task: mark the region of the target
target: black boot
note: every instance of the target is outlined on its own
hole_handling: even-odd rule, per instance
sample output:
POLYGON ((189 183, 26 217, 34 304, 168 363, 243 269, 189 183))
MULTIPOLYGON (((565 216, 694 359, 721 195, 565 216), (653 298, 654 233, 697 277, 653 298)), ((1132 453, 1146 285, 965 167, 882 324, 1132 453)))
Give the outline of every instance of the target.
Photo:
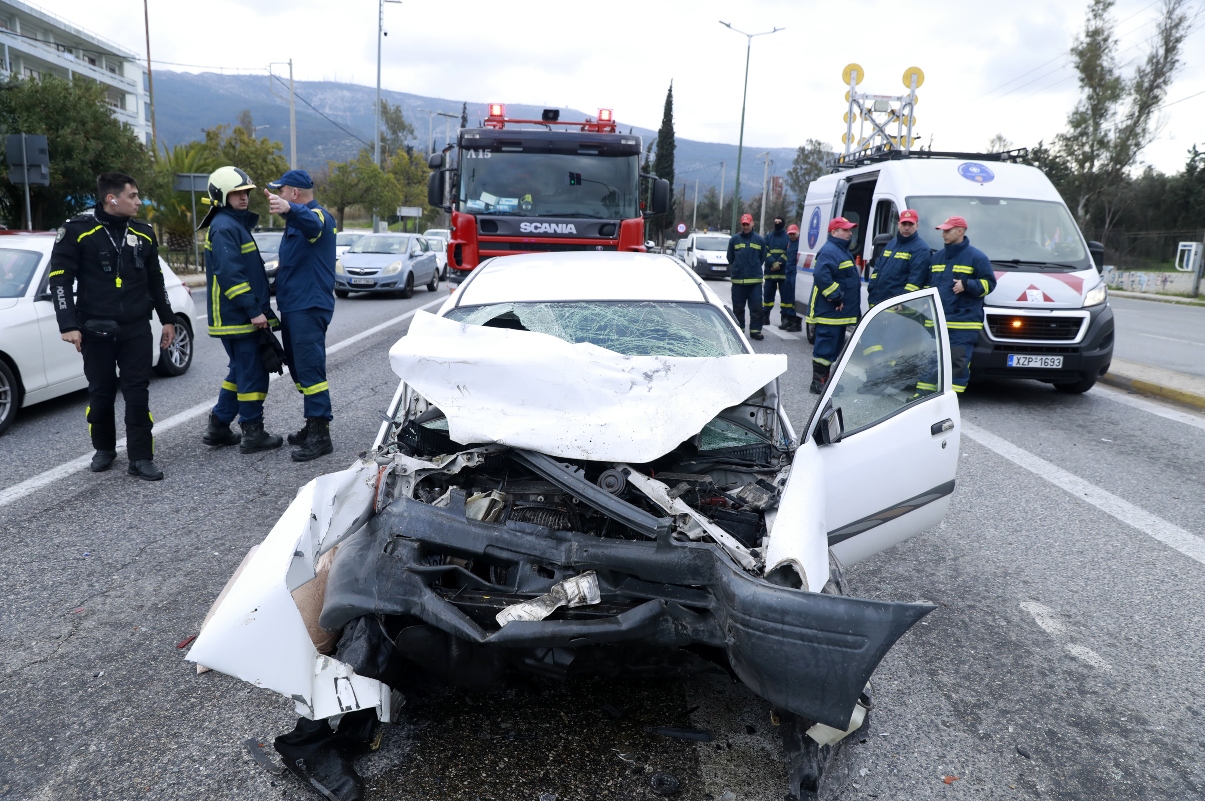
POLYGON ((336 801, 360 801, 364 793, 363 782, 343 749, 343 743, 325 720, 314 721, 300 717, 294 730, 275 739, 274 746, 288 769, 326 798, 336 801))
POLYGON ((333 452, 333 445, 329 432, 329 421, 323 418, 308 418, 309 432, 304 444, 291 452, 292 461, 303 462, 312 460, 333 452))
POLYGON ((265 432, 262 419, 252 422, 240 422, 242 433, 240 448, 240 453, 247 454, 279 448, 283 443, 283 437, 265 432))
POLYGON ((790 332, 795 332, 797 333, 802 331, 802 319, 797 316, 792 316, 790 319, 790 326, 787 330, 790 332))
POLYGON ((152 481, 162 480, 164 476, 163 472, 156 466, 151 459, 131 461, 128 467, 128 474, 145 480, 152 481))
POLYGON ((289 434, 286 438, 287 443, 294 446, 298 446, 302 445, 306 442, 311 426, 311 418, 306 418, 306 422, 302 428, 296 432, 289 434))
POLYGON ((90 472, 103 472, 108 470, 112 465, 116 457, 116 451, 106 450, 97 450, 94 455, 91 461, 90 468, 90 472))
POLYGON ((829 376, 829 367, 813 363, 813 378, 809 390, 813 394, 819 395, 823 393, 825 385, 829 376))
POLYGON ((209 416, 208 425, 202 439, 203 443, 209 446, 221 447, 239 444, 242 436, 232 430, 229 423, 223 423, 212 411, 209 416))

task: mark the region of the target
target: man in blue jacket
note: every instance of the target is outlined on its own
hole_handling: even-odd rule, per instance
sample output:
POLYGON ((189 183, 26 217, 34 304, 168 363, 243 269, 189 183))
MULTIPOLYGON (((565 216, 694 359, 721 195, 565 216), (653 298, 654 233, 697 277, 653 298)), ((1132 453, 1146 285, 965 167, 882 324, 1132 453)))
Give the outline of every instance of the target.
MULTIPOLYGON (((941 231, 945 247, 933 255, 929 278, 925 285, 938 288, 944 310, 951 351, 953 389, 959 393, 964 392, 969 381, 970 363, 974 348, 984 324, 984 299, 996 286, 995 274, 989 258, 982 252, 972 246, 966 235, 968 223, 962 216, 952 216, 935 228, 941 231)), ((939 391, 934 375, 917 384, 918 393, 939 391)))
POLYGON ((795 301, 796 294, 795 289, 798 270, 799 244, 799 227, 793 224, 786 228, 789 242, 786 253, 786 277, 782 288, 781 317, 780 328, 790 332, 802 332, 802 320, 798 313, 795 301))
POLYGON ((813 275, 813 287, 807 319, 807 323, 816 325, 815 341, 813 347, 813 379, 809 390, 814 394, 821 394, 830 374, 831 367, 843 348, 847 326, 856 325, 860 316, 861 284, 859 275, 849 251, 849 244, 856 224, 842 217, 837 217, 829 222, 827 241, 817 253, 813 275))
POLYGON ((791 328, 789 321, 794 312, 793 281, 788 295, 788 278, 793 278, 794 268, 788 266, 788 253, 791 243, 785 227, 785 221, 780 215, 776 215, 774 221, 774 229, 765 237, 767 253, 765 261, 764 284, 763 320, 768 324, 775 302, 776 291, 780 297, 780 328, 787 331, 791 328))
POLYGON ((268 374, 260 355, 261 330, 277 327, 279 323, 271 307, 268 281, 263 262, 251 232, 259 216, 248 211, 249 191, 255 187, 249 176, 239 168, 226 165, 209 176, 208 191, 213 206, 199 227, 207 228, 205 245, 209 334, 221 340, 229 359, 228 376, 222 383, 217 402, 210 415, 203 442, 212 446, 240 445, 240 453, 252 453, 281 447, 283 439, 264 430, 263 407, 269 384, 268 374), (237 414, 242 432, 241 437, 229 428, 237 414))
POLYGON ((278 180, 268 185, 280 195, 274 195, 266 190, 270 211, 285 218, 286 226, 279 253, 280 264, 277 280, 277 304, 280 314, 284 350, 297 390, 302 394, 305 424, 301 430, 288 436, 289 443, 298 447, 290 453, 293 461, 309 461, 334 451, 329 429, 332 412, 326 369, 326 332, 333 316, 336 249, 335 217, 314 200, 313 180, 305 170, 289 170, 278 180))
POLYGON ((750 319, 749 328, 750 339, 763 341, 760 299, 766 249, 764 240, 752 230, 753 224, 752 214, 744 214, 741 218, 741 232, 732 236, 728 245, 727 254, 730 270, 733 312, 739 326, 743 331, 745 323, 745 307, 748 306, 750 319))
POLYGON ((917 233, 919 217, 915 210, 907 209, 900 214, 898 224, 898 235, 890 241, 874 265, 868 286, 868 302, 870 307, 896 296, 918 290, 928 282, 931 252, 929 246, 917 233))

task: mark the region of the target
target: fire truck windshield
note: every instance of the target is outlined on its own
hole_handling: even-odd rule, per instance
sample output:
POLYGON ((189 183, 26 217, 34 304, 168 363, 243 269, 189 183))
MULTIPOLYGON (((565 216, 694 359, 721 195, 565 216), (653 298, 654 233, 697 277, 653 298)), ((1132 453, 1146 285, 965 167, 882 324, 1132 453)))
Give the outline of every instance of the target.
POLYGON ((609 156, 599 155, 482 151, 462 150, 461 181, 458 202, 459 211, 471 214, 570 217, 605 219, 628 219, 638 217, 639 169, 638 157, 634 155, 609 156))

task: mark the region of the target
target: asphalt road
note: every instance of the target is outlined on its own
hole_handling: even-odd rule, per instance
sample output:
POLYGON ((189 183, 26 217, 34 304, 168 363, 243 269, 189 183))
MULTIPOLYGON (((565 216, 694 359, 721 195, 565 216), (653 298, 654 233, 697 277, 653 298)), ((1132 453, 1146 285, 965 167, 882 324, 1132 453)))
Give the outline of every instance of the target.
MULTIPOLYGON (((973 384, 961 401, 964 428, 957 491, 942 525, 849 570, 853 593, 881 599, 933 601, 940 606, 890 652, 874 676, 877 703, 866 742, 850 743, 832 798, 1183 799, 1205 796, 1205 498, 1205 418, 1104 388, 1072 397, 1035 382, 973 384)), ((112 473, 71 472, 0 507, 0 589, 7 601, 0 616, 0 799, 316 799, 307 788, 254 762, 243 745, 249 737, 263 743, 294 723, 291 702, 217 673, 197 675, 176 645, 192 633, 247 548, 260 541, 301 485, 318 474, 342 468, 370 443, 397 382, 387 365, 386 350, 405 329, 404 319, 330 356, 337 452, 314 463, 294 465, 285 450, 251 456, 201 446, 202 415, 157 434, 157 459, 168 478, 157 485, 112 473)), ((659 770, 679 777, 683 799, 780 800, 785 771, 766 705, 719 675, 628 683, 585 682, 564 687, 516 684, 479 697, 416 687, 379 753, 360 761, 374 798, 404 800, 653 799, 649 778, 659 770), (713 731, 716 741, 704 744, 652 737, 648 725, 693 725, 713 731), (601 711, 603 702, 623 710, 621 719, 601 711)), ((0 441, 0 490, 88 453, 80 394, 29 410, 0 441)), ((152 383, 152 406, 160 422, 207 403, 223 376, 221 346, 203 336, 189 374, 152 383)), ((339 302, 328 342, 336 344, 435 299, 420 291, 412 301, 355 298, 339 302)), ((800 336, 769 336, 756 349, 789 354, 784 401, 798 430, 810 414, 808 347, 800 336)), ((267 405, 267 427, 282 433, 300 422, 297 395, 274 383, 267 405)))
POLYGON ((1116 337, 1115 354, 1117 358, 1197 376, 1205 377, 1205 308, 1191 305, 1115 297, 1110 298, 1116 321, 1116 337))

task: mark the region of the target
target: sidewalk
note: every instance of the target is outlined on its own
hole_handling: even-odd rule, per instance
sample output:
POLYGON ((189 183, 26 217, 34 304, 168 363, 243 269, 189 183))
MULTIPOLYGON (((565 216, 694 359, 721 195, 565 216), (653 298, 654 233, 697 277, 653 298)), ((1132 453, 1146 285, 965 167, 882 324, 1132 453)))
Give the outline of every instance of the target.
POLYGON ((1109 295, 1124 298, 1142 300, 1163 303, 1167 303, 1198 306, 1205 306, 1205 299, 1201 298, 1190 298, 1172 295, 1161 295, 1153 293, 1149 293, 1133 292, 1109 289, 1109 295))
POLYGON ((1121 360, 1114 358, 1108 373, 1100 379, 1104 383, 1123 389, 1141 394, 1155 397, 1178 404, 1205 411, 1205 379, 1164 369, 1121 360))

